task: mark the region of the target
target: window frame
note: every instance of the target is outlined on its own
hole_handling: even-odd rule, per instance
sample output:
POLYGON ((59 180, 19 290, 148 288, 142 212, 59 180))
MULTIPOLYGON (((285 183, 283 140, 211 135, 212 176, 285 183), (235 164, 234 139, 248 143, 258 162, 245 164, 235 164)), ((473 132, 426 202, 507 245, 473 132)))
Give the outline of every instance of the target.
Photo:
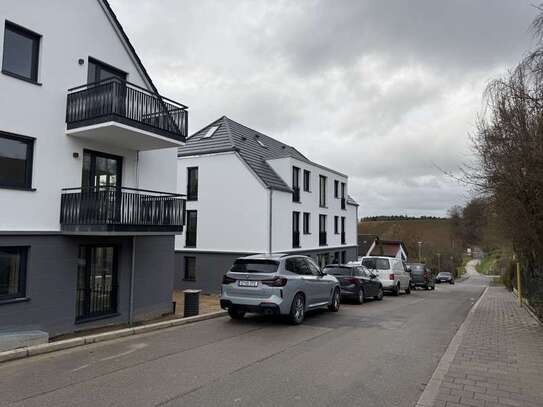
POLYGON ((0 246, 0 250, 9 250, 18 251, 20 256, 19 270, 18 281, 18 288, 17 293, 5 295, 0 295, 0 304, 14 302, 14 301, 23 300, 27 299, 27 282, 28 262, 29 256, 30 246, 0 246))
POLYGON ((323 208, 326 208, 326 191, 327 177, 323 175, 319 175, 319 206, 323 208))
POLYGON ((339 216, 334 216, 334 234, 339 234, 339 216))
POLYGON ((311 172, 308 170, 304 169, 303 172, 303 188, 304 192, 311 192, 310 187, 311 189, 311 172))
POLYGON ((197 201, 198 199, 199 185, 199 167, 197 166, 193 166, 191 167, 187 167, 187 201, 197 201), (194 195, 190 193, 191 189, 191 181, 190 183, 191 177, 190 178, 191 171, 195 171, 196 173, 196 180, 195 191, 194 195))
POLYGON ((0 188, 8 189, 29 190, 33 191, 32 184, 34 150, 35 138, 16 134, 2 131, 0 129, 0 138, 3 138, 13 140, 27 144, 27 150, 25 164, 25 180, 23 184, 4 184, 0 183, 0 188))
POLYGON ((186 223, 185 243, 185 247, 188 248, 195 248, 197 244, 197 233, 198 215, 197 210, 187 210, 186 213, 187 225, 186 223), (195 214, 194 236, 194 244, 188 244, 191 243, 193 241, 189 242, 189 223, 190 215, 189 217, 190 212, 195 214))
POLYGON ((338 180, 334 180, 334 198, 339 198, 339 182, 338 180))
POLYGON ((311 216, 310 212, 303 212, 302 219, 302 227, 303 233, 304 235, 308 235, 311 234, 310 221, 311 216))
POLYGON ((2 64, 1 70, 3 74, 34 84, 41 85, 38 81, 39 69, 40 47, 41 43, 42 35, 24 27, 9 20, 5 20, 4 29, 2 64), (6 42, 7 40, 6 31, 9 30, 27 38, 33 41, 32 47, 31 66, 31 72, 30 77, 14 72, 12 72, 5 68, 6 48, 6 42))
POLYGON ((183 281, 194 282, 196 282, 196 257, 194 256, 184 256, 184 266, 183 281), (188 266, 189 260, 193 260, 194 270, 193 268, 192 279, 188 274, 188 266))

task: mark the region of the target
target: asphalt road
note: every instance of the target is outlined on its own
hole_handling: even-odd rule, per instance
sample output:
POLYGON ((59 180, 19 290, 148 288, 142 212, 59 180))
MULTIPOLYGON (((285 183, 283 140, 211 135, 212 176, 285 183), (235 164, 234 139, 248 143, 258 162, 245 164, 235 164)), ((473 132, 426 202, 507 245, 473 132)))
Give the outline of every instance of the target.
POLYGON ((363 305, 343 304, 339 313, 317 312, 308 315, 304 325, 293 327, 282 321, 261 317, 250 317, 237 323, 225 317, 189 325, 8 363, 0 366, 0 406, 157 406, 342 406, 413 406, 418 398, 457 329, 483 290, 486 280, 475 276, 454 286, 438 285, 435 291, 420 290, 398 297, 386 296, 382 302, 372 301, 363 305))

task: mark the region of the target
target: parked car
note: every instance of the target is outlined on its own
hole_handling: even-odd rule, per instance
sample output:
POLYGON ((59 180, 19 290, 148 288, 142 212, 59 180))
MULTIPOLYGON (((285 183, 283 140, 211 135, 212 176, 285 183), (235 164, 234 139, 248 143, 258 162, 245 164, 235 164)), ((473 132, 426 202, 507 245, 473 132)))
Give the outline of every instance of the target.
POLYGON ((231 268, 224 276, 221 291, 220 302, 221 308, 227 309, 231 319, 242 319, 246 313, 252 313, 288 315, 292 324, 299 324, 303 322, 307 310, 326 307, 333 312, 338 312, 340 305, 340 286, 338 281, 334 276, 323 273, 313 260, 307 256, 279 254, 262 254, 239 258, 235 260, 231 268))
POLYGON ((406 265, 410 271, 411 275, 411 284, 412 288, 421 287, 427 290, 431 290, 435 289, 435 280, 431 270, 425 264, 421 263, 411 263, 406 265))
POLYGON ((379 300, 383 300, 383 287, 376 274, 371 273, 368 269, 361 265, 348 264, 344 265, 336 264, 332 264, 327 266, 322 270, 327 274, 332 275, 337 278, 340 284, 341 294, 341 298, 354 299, 358 304, 362 304, 367 298, 373 298, 379 300))
POLYGON ((401 259, 379 256, 368 256, 366 257, 362 257, 361 264, 377 275, 385 291, 391 292, 395 296, 399 295, 400 291, 404 290, 406 294, 410 294, 410 281, 411 279, 410 274, 407 270, 405 265, 401 259))
POLYGON ((454 284, 454 279, 453 275, 449 272, 442 272, 438 273, 435 279, 435 282, 438 283, 445 283, 454 284))

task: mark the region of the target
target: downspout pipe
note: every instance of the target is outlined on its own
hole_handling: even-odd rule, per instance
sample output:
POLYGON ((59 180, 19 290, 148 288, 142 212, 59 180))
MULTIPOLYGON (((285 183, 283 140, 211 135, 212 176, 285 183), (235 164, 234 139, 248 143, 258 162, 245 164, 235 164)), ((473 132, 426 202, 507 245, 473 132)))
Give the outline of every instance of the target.
POLYGON ((269 215, 268 236, 268 253, 271 254, 272 252, 272 238, 273 236, 272 232, 272 228, 273 222, 272 224, 273 216, 273 208, 272 204, 273 200, 273 191, 270 187, 269 192, 269 215))

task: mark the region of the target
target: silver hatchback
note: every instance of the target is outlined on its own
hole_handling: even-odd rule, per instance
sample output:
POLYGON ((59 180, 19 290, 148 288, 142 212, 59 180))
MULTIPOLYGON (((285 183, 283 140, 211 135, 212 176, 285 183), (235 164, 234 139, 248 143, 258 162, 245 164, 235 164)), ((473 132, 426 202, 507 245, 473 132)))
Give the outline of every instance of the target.
POLYGON ((331 312, 338 312, 340 305, 340 288, 338 280, 334 276, 323 273, 310 257, 298 255, 274 254, 264 254, 244 257, 235 260, 231 268, 224 276, 221 291, 220 304, 223 309, 227 309, 232 319, 242 319, 246 313, 276 314, 287 315, 293 324, 299 324, 303 322, 307 310, 323 307, 327 307, 331 312))

